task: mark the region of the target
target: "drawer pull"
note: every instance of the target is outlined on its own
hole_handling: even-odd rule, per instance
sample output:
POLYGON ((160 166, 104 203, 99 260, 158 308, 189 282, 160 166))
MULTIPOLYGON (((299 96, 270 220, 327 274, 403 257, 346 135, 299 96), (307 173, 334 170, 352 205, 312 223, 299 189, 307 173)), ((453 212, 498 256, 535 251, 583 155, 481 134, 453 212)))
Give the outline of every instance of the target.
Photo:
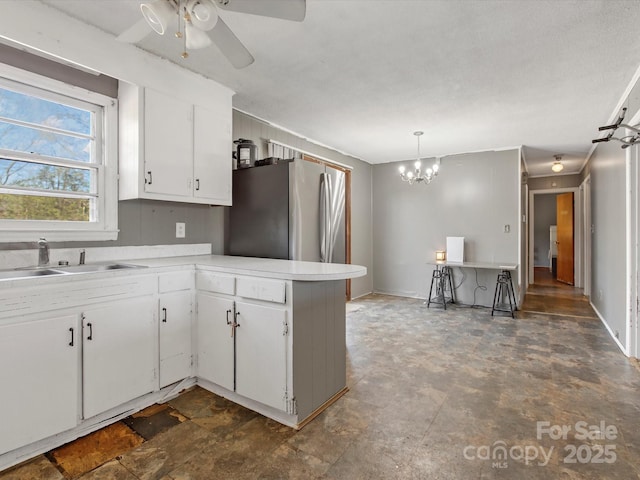
POLYGON ((87 338, 87 340, 92 340, 92 323, 88 322, 90 323, 87 323, 87 327, 89 328, 89 334, 87 338))
POLYGON ((71 326, 69 329, 69 331, 71 334, 71 340, 69 344, 69 346, 74 346, 74 330, 71 326))

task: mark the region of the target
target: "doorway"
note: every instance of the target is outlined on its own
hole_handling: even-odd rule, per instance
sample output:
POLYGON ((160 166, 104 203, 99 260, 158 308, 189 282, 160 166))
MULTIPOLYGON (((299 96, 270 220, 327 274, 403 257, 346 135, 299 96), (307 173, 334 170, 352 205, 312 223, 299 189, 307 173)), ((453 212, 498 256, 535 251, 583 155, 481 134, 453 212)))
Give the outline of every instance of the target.
MULTIPOLYGON (((579 188, 560 188, 544 190, 530 190, 529 195, 529 259, 528 280, 530 285, 536 283, 536 266, 540 274, 543 267, 548 269, 554 279, 579 288, 583 287, 583 267, 582 222, 580 202, 576 201, 579 188), (560 275, 558 279, 558 256, 557 247, 561 245, 554 242, 562 242, 564 248, 560 252, 562 263, 560 275), (552 239, 552 230, 558 231, 558 227, 562 227, 560 232, 555 234, 563 237, 552 239), (561 197, 560 215, 559 216, 557 197, 561 197), (545 226, 541 231, 541 224, 545 226)), ((548 275, 544 275, 545 281, 549 279, 548 275)))

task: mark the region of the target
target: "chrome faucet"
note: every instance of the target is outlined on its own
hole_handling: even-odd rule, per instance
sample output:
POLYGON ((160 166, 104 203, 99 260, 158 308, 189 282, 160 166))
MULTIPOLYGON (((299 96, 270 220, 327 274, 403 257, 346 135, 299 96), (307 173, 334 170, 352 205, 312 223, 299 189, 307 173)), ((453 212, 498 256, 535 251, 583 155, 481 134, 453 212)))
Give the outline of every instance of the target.
POLYGON ((39 248, 38 257, 38 266, 47 266, 49 263, 49 246, 47 240, 44 238, 40 238, 38 242, 38 250, 39 248))

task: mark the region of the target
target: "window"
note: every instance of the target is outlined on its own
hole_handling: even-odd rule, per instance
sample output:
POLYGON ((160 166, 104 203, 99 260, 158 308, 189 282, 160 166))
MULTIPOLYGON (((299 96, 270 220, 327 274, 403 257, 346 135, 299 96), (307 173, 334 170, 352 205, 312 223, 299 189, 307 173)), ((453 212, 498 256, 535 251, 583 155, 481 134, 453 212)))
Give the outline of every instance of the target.
POLYGON ((105 240, 117 238, 117 174, 116 103, 114 99, 8 66, 0 65, 0 241, 33 241, 42 236, 50 240, 105 240))

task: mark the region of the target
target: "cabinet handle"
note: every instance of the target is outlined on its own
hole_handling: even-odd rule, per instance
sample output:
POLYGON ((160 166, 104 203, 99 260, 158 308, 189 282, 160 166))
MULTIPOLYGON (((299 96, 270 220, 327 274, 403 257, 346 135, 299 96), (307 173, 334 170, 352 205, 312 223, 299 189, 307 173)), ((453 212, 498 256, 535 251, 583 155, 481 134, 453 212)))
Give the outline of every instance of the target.
POLYGON ((196 179, 196 186, 195 190, 198 191, 200 190, 200 180, 198 179, 196 179))
POLYGON ((87 338, 87 340, 92 340, 92 323, 87 323, 87 327, 89 328, 89 334, 87 338))
POLYGON ((236 329, 240 327, 240 325, 237 320, 237 319, 241 312, 237 311, 235 312, 234 313, 234 320, 232 328, 232 337, 234 336, 235 332, 236 329))
POLYGON ((147 173, 149 177, 149 178, 148 182, 145 176, 145 183, 149 184, 150 186, 152 183, 152 173, 153 172, 149 171, 147 173))
POLYGON ((69 331, 71 334, 71 340, 69 344, 67 345, 72 346, 74 346, 74 329, 71 327, 70 326, 69 331))
POLYGON ((226 312, 226 321, 227 325, 231 325, 232 323, 229 319, 229 314, 233 311, 230 309, 229 308, 226 312))
POLYGON ((162 322, 166 323, 167 321, 167 309, 163 307, 162 309, 163 315, 163 317, 162 322))

